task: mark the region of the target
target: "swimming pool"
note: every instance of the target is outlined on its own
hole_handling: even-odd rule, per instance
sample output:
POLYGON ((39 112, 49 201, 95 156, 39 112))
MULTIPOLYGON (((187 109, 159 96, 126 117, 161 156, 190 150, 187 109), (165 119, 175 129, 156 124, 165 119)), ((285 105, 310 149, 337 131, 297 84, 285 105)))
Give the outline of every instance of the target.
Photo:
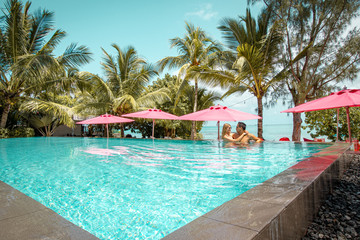
POLYGON ((0 139, 0 179, 50 208, 70 221, 102 239, 159 239, 205 213, 293 165, 297 162, 328 146, 323 144, 301 144, 268 142, 243 148, 225 148, 216 141, 190 141, 122 139, 62 138, 32 138, 0 139))

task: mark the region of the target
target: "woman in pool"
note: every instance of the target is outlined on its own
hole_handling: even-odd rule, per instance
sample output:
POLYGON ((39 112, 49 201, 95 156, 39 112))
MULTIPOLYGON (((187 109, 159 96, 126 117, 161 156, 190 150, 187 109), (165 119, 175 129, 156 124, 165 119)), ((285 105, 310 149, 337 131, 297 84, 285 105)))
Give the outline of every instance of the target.
POLYGON ((245 132, 237 138, 235 139, 232 138, 232 135, 235 133, 231 133, 231 125, 227 123, 226 122, 223 126, 222 135, 222 139, 225 141, 233 142, 237 142, 241 141, 241 139, 245 136, 246 136, 247 133, 245 132))

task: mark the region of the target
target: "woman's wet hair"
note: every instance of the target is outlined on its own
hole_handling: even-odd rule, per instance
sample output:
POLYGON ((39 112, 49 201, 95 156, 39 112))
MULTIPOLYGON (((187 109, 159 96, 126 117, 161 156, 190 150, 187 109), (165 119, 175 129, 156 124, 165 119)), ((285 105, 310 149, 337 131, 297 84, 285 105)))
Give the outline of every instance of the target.
POLYGON ((222 136, 223 138, 225 134, 226 134, 228 126, 229 127, 231 127, 231 125, 227 123, 226 122, 223 126, 222 132, 222 136))

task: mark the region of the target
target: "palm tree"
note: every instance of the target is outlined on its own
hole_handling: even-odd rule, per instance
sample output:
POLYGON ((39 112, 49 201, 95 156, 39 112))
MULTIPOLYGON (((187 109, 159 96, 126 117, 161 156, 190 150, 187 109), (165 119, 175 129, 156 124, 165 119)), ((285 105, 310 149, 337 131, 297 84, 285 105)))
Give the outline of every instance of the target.
MULTIPOLYGON (((153 107, 156 103, 168 98, 168 90, 163 88, 152 92, 146 92, 146 86, 151 78, 157 74, 156 70, 142 58, 138 55, 136 50, 131 46, 121 50, 117 44, 111 44, 118 54, 114 57, 103 49, 104 57, 104 61, 102 64, 105 74, 106 80, 101 79, 99 76, 89 73, 83 72, 81 75, 82 78, 87 78, 93 87, 91 91, 87 91, 79 101, 81 104, 75 108, 84 115, 95 115, 102 114, 106 112, 115 114, 120 116, 125 113, 133 112, 146 107, 153 107)), ((124 130, 122 127, 122 137, 124 134, 124 130)))
MULTIPOLYGON (((168 74, 166 74, 163 79, 158 79, 151 84, 148 88, 149 92, 158 90, 156 89, 166 88, 170 90, 169 96, 168 100, 162 103, 157 105, 156 108, 160 108, 163 110, 179 116, 187 114, 193 111, 193 107, 195 103, 194 93, 195 91, 195 87, 190 85, 187 81, 181 83, 176 76, 171 76, 168 74), (179 88, 180 90, 181 84, 183 88, 181 96, 178 96, 179 88)), ((171 136, 175 137, 178 132, 180 137, 186 137, 192 132, 192 128, 191 124, 187 121, 174 121, 164 120, 163 122, 159 121, 158 126, 162 125, 169 134, 171 131, 171 136)), ((219 95, 215 93, 210 91, 210 92, 203 88, 199 88, 197 96, 197 105, 199 110, 207 108, 214 105, 214 102, 220 99, 219 95)), ((196 132, 200 131, 202 126, 203 122, 196 122, 196 132)))
POLYGON ((72 68, 87 63, 91 60, 90 53, 86 47, 82 46, 77 47, 75 44, 70 45, 61 56, 55 57, 53 52, 56 47, 65 36, 65 32, 57 29, 50 37, 49 34, 54 30, 53 25, 53 13, 45 10, 35 12, 33 15, 28 12, 32 3, 26 2, 24 6, 19 0, 8 0, 5 5, 4 15, 0 20, 0 96, 3 100, 3 110, 1 118, 0 127, 4 128, 12 105, 23 99, 26 96, 33 96, 34 91, 47 82, 56 82, 60 73, 72 68))
MULTIPOLYGON (((171 48, 176 47, 179 53, 179 56, 171 56, 161 59, 158 63, 161 72, 167 67, 170 69, 176 68, 180 68, 178 78, 184 81, 194 80, 194 99, 195 99, 193 111, 196 112, 198 108, 197 104, 198 86, 198 77, 196 76, 190 79, 188 76, 192 72, 194 68, 201 67, 205 69, 209 69, 216 61, 217 57, 221 51, 220 44, 214 41, 209 37, 206 34, 200 27, 195 28, 192 24, 185 22, 186 34, 183 38, 177 37, 170 40, 171 48)), ((196 129, 195 122, 193 122, 192 127, 192 133, 191 138, 194 139, 196 135, 196 129)), ((181 86, 180 90, 181 92, 183 88, 181 86)))
MULTIPOLYGON (((279 43, 282 41, 281 26, 278 22, 270 27, 271 11, 264 9, 260 15, 257 22, 251 16, 250 10, 248 9, 245 17, 240 17, 240 21, 233 19, 224 19, 221 26, 219 28, 222 32, 227 42, 228 46, 231 51, 226 54, 229 63, 233 62, 231 70, 220 70, 206 71, 200 68, 196 70, 203 81, 208 84, 214 86, 220 86, 224 88, 228 88, 228 90, 223 96, 223 98, 236 93, 248 91, 254 95, 257 99, 258 109, 258 115, 263 117, 263 105, 262 100, 270 88, 279 80, 274 74, 277 59, 276 58, 279 48, 279 43)), ((258 136, 263 139, 263 119, 258 119, 258 136)))

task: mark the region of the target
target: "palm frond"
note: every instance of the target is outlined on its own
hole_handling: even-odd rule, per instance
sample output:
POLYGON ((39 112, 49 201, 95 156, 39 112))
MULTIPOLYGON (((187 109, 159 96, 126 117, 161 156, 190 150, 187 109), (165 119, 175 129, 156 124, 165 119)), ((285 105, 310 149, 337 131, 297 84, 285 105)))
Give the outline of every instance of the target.
POLYGON ((158 61, 157 64, 159 67, 159 71, 162 72, 167 66, 169 70, 170 69, 180 68, 180 67, 188 62, 185 56, 183 55, 179 55, 181 56, 170 57, 166 57, 158 61))
POLYGON ((64 37, 65 37, 66 33, 65 31, 57 30, 56 31, 51 37, 38 52, 37 54, 51 54, 56 47, 61 41, 64 37))
POLYGON ((217 28, 221 31, 226 42, 228 47, 233 50, 237 50, 235 49, 241 44, 245 42, 244 36, 246 36, 245 29, 240 21, 230 18, 223 18, 221 22, 219 27, 217 28))
MULTIPOLYGON (((40 9, 33 14, 31 28, 29 33, 28 50, 30 52, 36 52, 40 50, 43 43, 49 32, 53 30, 53 19, 54 13, 46 10, 40 10, 40 9)), ((55 36, 59 34, 55 32, 55 36)), ((55 43, 53 38, 53 43, 55 43)))
POLYGON ((20 106, 20 110, 23 111, 29 111, 33 112, 36 111, 43 112, 47 114, 51 115, 59 119, 59 124, 64 124, 70 127, 74 127, 74 122, 72 118, 73 114, 73 113, 72 109, 66 106, 56 103, 47 101, 43 101, 38 99, 33 99, 26 101, 20 106))
POLYGON ((161 88, 161 89, 154 91, 148 93, 141 97, 137 99, 137 102, 139 106, 152 107, 156 105, 156 104, 160 104, 165 101, 168 100, 170 100, 169 93, 170 95, 169 89, 165 88, 161 88))
POLYGON ((117 112, 117 111, 121 110, 119 111, 123 113, 130 111, 131 110, 137 110, 138 108, 138 101, 133 96, 129 95, 124 95, 122 96, 117 98, 113 100, 112 104, 113 106, 113 111, 117 112))
POLYGON ((237 93, 242 94, 248 90, 245 86, 234 86, 230 87, 222 96, 221 99, 223 99, 235 93, 237 93))
POLYGON ((92 54, 87 47, 83 46, 76 46, 78 45, 73 43, 68 46, 63 54, 57 58, 58 62, 63 66, 66 68, 75 68, 79 67, 84 64, 88 63, 92 60, 91 56, 92 54))
POLYGON ((82 80, 87 81, 90 83, 94 86, 94 92, 98 94, 100 93, 102 96, 110 100, 111 102, 114 98, 114 95, 112 91, 106 82, 97 75, 87 72, 83 71, 78 73, 79 78, 84 79, 82 80))
POLYGON ((226 88, 231 85, 237 84, 236 80, 235 82, 236 77, 235 73, 233 71, 225 70, 214 70, 204 67, 192 67, 187 76, 190 78, 198 77, 199 81, 200 82, 204 83, 208 86, 212 87, 216 87, 218 86, 222 88, 226 88))

